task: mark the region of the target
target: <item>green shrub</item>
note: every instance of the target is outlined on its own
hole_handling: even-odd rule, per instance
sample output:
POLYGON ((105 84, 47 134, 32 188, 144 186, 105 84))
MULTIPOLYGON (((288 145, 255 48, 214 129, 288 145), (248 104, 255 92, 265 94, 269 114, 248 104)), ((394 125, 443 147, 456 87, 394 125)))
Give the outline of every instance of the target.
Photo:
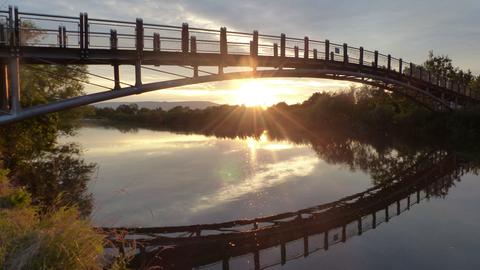
POLYGON ((75 207, 63 208, 40 215, 37 207, 32 206, 30 200, 30 194, 22 188, 12 187, 4 177, 0 175, 0 269, 102 269, 101 261, 103 254, 104 235, 96 231, 91 225, 89 221, 81 218, 78 211, 75 207))

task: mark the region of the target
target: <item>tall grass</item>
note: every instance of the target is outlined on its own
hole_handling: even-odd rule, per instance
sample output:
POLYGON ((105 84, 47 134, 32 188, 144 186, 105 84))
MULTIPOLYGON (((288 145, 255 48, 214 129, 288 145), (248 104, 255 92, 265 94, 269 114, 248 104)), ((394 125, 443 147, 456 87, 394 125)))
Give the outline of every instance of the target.
POLYGON ((74 207, 65 207, 40 215, 38 209, 31 204, 29 194, 23 189, 10 185, 3 170, 0 174, 0 269, 13 269, 17 270, 30 269, 102 269, 103 247, 105 236, 93 228, 88 220, 80 218, 78 210, 74 207))

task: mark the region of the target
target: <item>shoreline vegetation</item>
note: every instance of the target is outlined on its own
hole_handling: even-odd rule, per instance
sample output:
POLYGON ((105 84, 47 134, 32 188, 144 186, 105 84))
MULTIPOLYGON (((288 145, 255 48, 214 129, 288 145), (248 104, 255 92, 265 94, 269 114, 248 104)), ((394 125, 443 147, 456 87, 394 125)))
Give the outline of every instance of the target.
POLYGON ((287 139, 295 141, 299 134, 305 138, 319 133, 323 136, 341 136, 360 141, 373 137, 386 141, 397 140, 417 145, 480 152, 480 146, 476 143, 480 138, 480 107, 466 108, 455 111, 435 112, 413 104, 404 97, 394 93, 390 93, 364 86, 360 88, 353 88, 347 91, 315 93, 303 103, 290 105, 282 102, 264 109, 259 107, 248 107, 240 105, 222 105, 200 109, 191 109, 187 107, 176 107, 169 110, 140 108, 135 104, 121 105, 116 108, 93 108, 85 119, 104 126, 112 126, 125 131, 137 128, 142 128, 217 136, 218 137, 259 137, 265 130, 272 139, 287 139))

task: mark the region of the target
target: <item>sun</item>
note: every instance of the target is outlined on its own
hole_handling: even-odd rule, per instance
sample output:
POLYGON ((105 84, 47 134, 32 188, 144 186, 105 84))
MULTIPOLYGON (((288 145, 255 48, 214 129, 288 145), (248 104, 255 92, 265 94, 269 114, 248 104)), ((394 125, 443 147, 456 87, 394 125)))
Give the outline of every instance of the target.
POLYGON ((267 84, 261 81, 255 80, 250 80, 246 81, 238 81, 238 88, 234 90, 233 97, 234 98, 233 102, 237 104, 248 106, 260 106, 264 108, 272 105, 278 102, 277 91, 273 88, 267 84))

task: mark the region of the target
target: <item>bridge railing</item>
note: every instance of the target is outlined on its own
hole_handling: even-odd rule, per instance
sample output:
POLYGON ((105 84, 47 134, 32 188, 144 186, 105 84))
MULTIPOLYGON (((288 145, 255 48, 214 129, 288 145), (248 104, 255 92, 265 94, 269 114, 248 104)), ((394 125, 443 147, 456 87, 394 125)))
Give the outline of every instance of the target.
POLYGON ((56 47, 69 48, 77 48, 82 50, 95 49, 137 50, 144 51, 188 52, 205 53, 287 57, 345 62, 389 71, 411 77, 449 90, 457 94, 478 98, 475 94, 462 83, 452 82, 435 74, 430 73, 420 66, 378 52, 326 41, 311 40, 307 37, 301 38, 287 37, 283 35, 272 35, 260 34, 256 31, 249 33, 234 31, 227 31, 226 27, 218 30, 197 28, 190 27, 186 24, 175 26, 147 23, 140 19, 133 21, 125 21, 94 18, 89 18, 87 13, 82 13, 78 16, 65 16, 23 12, 19 12, 17 8, 10 7, 9 10, 0 11, 0 46, 56 47))

